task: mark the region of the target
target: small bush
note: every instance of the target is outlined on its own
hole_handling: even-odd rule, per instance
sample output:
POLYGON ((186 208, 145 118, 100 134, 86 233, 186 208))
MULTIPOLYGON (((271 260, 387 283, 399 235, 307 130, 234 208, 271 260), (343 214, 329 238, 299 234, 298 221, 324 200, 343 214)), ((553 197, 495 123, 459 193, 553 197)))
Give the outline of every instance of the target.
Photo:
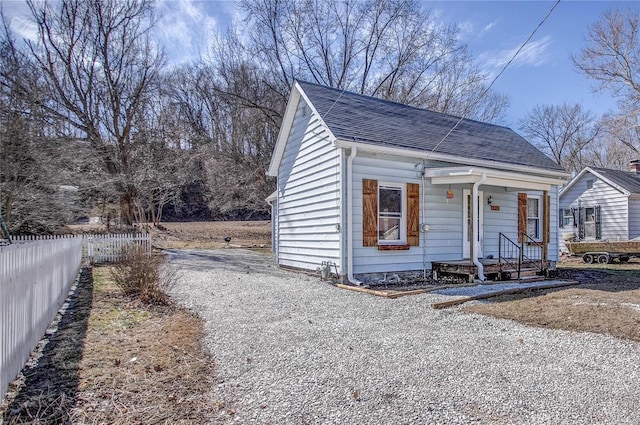
POLYGON ((138 245, 132 245, 123 249, 123 257, 112 269, 112 276, 114 281, 123 291, 125 295, 137 298, 146 303, 169 305, 169 297, 168 293, 175 283, 177 278, 176 270, 164 266, 166 262, 164 255, 153 255, 149 257, 145 248, 138 245))

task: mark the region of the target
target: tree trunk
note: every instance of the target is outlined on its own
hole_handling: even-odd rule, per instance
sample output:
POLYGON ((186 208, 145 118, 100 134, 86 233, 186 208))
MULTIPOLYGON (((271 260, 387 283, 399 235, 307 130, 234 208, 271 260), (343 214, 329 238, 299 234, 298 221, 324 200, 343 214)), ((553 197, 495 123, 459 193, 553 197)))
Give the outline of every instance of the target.
POLYGON ((129 226, 133 225, 134 219, 134 198, 129 194, 126 193, 121 195, 120 201, 121 217, 121 224, 129 226))

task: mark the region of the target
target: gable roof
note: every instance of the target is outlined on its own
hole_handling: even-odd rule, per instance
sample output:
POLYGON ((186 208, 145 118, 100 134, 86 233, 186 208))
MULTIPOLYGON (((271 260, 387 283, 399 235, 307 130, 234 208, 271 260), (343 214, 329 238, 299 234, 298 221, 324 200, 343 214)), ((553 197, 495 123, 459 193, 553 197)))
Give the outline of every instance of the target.
POLYGON ((298 81, 297 83, 329 129, 337 139, 375 145, 430 152, 463 158, 512 164, 563 172, 565 170, 515 132, 509 128, 468 119, 463 119, 453 132, 441 143, 445 136, 458 121, 459 117, 408 106, 398 103, 306 82, 298 81))
POLYGON ((625 189, 632 194, 640 194, 640 176, 634 172, 601 168, 591 168, 596 172, 625 189))
POLYGON ((627 195, 640 195, 640 175, 633 172, 612 169, 593 167, 586 167, 561 190, 561 194, 566 192, 571 187, 588 172, 627 195))

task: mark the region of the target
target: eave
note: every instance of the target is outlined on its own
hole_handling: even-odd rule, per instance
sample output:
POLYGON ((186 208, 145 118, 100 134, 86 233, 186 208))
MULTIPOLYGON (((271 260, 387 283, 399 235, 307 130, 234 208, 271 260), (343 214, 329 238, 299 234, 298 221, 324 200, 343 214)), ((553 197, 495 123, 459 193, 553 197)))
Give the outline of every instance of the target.
POLYGON ((346 148, 357 147, 359 152, 381 153, 421 160, 429 160, 446 162, 474 167, 481 167, 488 170, 504 170, 522 173, 532 176, 536 175, 551 178, 559 183, 553 183, 561 185, 566 183, 571 177, 569 173, 563 171, 532 167, 509 163, 456 156, 426 151, 386 146, 382 146, 365 143, 351 141, 347 141, 338 139, 334 142, 337 147, 346 148))
POLYGON ((554 186, 559 186, 565 183, 563 179, 498 170, 489 168, 475 167, 466 167, 451 167, 425 168, 423 172, 423 177, 430 178, 431 183, 435 185, 450 184, 458 184, 475 183, 484 179, 483 185, 506 187, 507 189, 532 190, 548 191, 554 186))

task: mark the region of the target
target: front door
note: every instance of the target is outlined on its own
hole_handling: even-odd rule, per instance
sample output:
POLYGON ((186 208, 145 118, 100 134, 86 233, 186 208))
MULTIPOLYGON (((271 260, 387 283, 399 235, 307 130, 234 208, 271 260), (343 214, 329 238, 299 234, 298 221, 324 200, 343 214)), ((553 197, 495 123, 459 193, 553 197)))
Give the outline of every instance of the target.
MULTIPOLYGON (((466 189, 463 192, 463 236, 462 240, 463 250, 463 258, 470 258, 470 244, 472 231, 472 211, 471 194, 470 190, 466 189)), ((479 226, 478 239, 478 252, 474 254, 480 259, 483 255, 482 243, 483 241, 483 208, 482 206, 483 192, 479 191, 477 201, 480 207, 479 209, 478 222, 479 226)))

